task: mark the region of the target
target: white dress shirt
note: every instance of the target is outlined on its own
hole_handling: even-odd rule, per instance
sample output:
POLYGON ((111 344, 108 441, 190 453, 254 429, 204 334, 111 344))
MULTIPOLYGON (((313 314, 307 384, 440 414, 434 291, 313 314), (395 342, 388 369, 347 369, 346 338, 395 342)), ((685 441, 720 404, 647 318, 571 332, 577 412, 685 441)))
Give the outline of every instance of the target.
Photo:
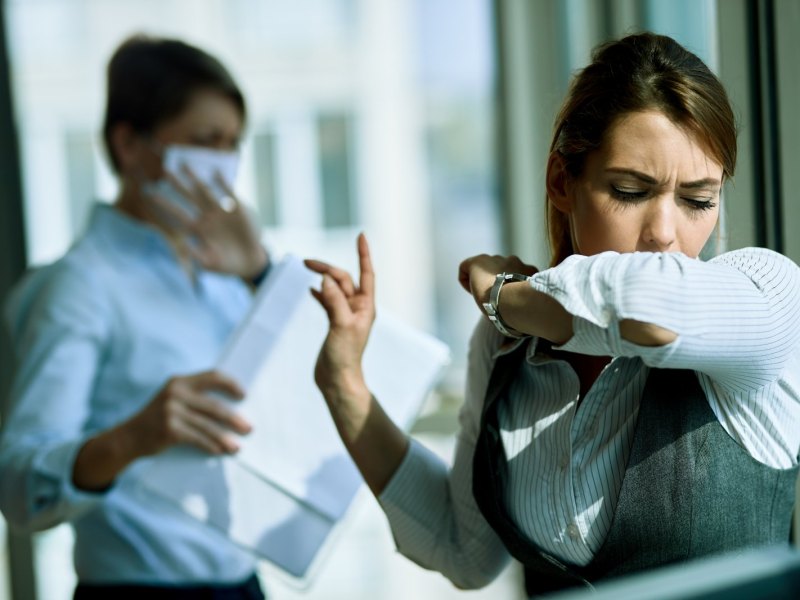
MULTIPOLYGON (((791 260, 768 250, 751 248, 727 253, 705 262, 674 253, 603 253, 592 257, 574 256, 530 279, 532 287, 555 298, 573 317, 574 336, 560 350, 613 358, 578 406, 580 381, 569 364, 543 353, 536 339, 529 346, 526 361, 499 412, 501 437, 509 464, 508 511, 520 530, 541 548, 568 563, 588 565, 608 534, 630 450, 641 397, 650 367, 694 370, 712 409, 726 431, 757 460, 778 470, 794 466, 800 447, 800 270, 791 260), (661 347, 640 347, 621 338, 618 323, 625 318, 655 324, 678 334, 676 341, 661 347)), ((508 560, 507 552, 478 509, 472 494, 472 461, 486 389, 496 356, 511 350, 488 321, 482 320, 471 339, 467 387, 452 469, 416 441, 380 498, 400 551, 423 566, 441 571, 457 585, 477 588, 494 578, 508 560)))

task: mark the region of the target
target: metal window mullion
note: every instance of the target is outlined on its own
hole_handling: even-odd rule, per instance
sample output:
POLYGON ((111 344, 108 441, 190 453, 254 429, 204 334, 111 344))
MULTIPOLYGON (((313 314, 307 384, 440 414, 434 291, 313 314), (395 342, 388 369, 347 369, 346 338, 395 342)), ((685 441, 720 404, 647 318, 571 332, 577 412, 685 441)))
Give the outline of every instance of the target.
POLYGON ((754 44, 754 53, 752 65, 754 72, 752 81, 754 86, 753 96, 757 113, 753 118, 758 127, 757 146, 756 150, 760 168, 757 191, 762 198, 761 209, 758 216, 759 245, 781 252, 784 248, 782 230, 780 140, 780 133, 778 125, 778 108, 775 49, 774 5, 771 0, 755 0, 750 4, 751 24, 751 34, 754 44))
MULTIPOLYGON (((0 0, 0 163, 3 175, 0 179, 0 195, 3 217, 0 221, 0 301, 4 302, 10 288, 23 272, 26 266, 22 189, 18 144, 13 108, 5 18, 5 1, 0 0)), ((11 597, 15 600, 36 600, 37 596, 32 541, 29 535, 20 535, 8 532, 7 537, 9 581, 11 597)), ((1 413, 5 413, 13 356, 5 327, 0 338, 0 397, 2 401, 1 413)))
POLYGON ((773 4, 774 49, 775 57, 775 83, 777 99, 777 129, 780 133, 780 137, 777 141, 780 154, 781 217, 783 249, 783 253, 796 262, 800 263, 800 237, 797 233, 800 228, 800 205, 792 192, 800 188, 800 120, 797 115, 797 109, 800 105, 800 77, 798 77, 798 58, 800 54, 800 3, 796 0, 776 0, 773 4))

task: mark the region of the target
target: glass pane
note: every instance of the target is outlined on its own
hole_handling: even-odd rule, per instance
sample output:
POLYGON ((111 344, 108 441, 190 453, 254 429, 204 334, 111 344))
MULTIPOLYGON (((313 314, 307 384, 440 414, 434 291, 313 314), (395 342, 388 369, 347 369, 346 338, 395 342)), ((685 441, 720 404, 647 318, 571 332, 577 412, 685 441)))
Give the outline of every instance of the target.
POLYGON ((716 0, 675 0, 667 3, 656 0, 644 0, 643 12, 645 19, 644 26, 662 34, 671 36, 705 61, 712 70, 716 70, 718 60, 717 51, 716 0))
POLYGON ((252 150, 254 163, 255 185, 258 212, 262 225, 266 227, 273 227, 280 224, 278 208, 275 161, 275 135, 271 132, 255 133, 252 142, 252 150))
POLYGON ((351 119, 346 115, 329 114, 320 116, 317 123, 318 129, 319 158, 324 220, 326 228, 353 226, 356 222, 354 213, 355 203, 353 192, 351 163, 352 147, 351 119))
POLYGON ((88 218, 91 205, 95 197, 95 163, 93 137, 89 131, 67 131, 64 138, 68 190, 71 237, 75 237, 82 231, 88 218))
POLYGON ((11 590, 10 586, 9 567, 8 545, 6 542, 6 536, 7 528, 5 520, 0 515, 0 540, 2 540, 2 546, 0 549, 0 600, 10 600, 10 596, 11 590))
POLYGON ((72 548, 74 537, 72 530, 68 525, 61 525, 52 529, 35 534, 33 538, 34 550, 34 565, 36 576, 36 583, 39 600, 71 600, 77 579, 72 567, 72 548))
MULTIPOLYGON (((453 348, 453 366, 425 413, 426 441, 447 456, 452 449, 456 407, 460 402, 467 338, 477 316, 472 300, 456 283, 457 264, 469 254, 500 251, 494 131, 494 58, 490 0, 293 0, 6 0, 6 7, 22 159, 30 263, 45 264, 62 255, 85 225, 87 211, 94 200, 113 202, 117 189, 100 139, 107 59, 124 38, 137 32, 179 37, 208 49, 228 66, 244 90, 248 104, 248 121, 237 193, 260 214, 265 243, 273 252, 322 257, 352 270, 355 266, 354 239, 360 229, 370 236, 379 277, 378 300, 381 307, 441 337, 453 348)), ((439 575, 424 571, 397 554, 375 501, 365 499, 365 507, 341 541, 334 558, 303 598, 352 598, 354 586, 363 586, 361 597, 448 598, 462 595, 439 575)), ((60 527, 35 537, 39 586, 45 600, 69 597, 74 579, 70 566, 71 531, 60 527)), ((511 597, 521 589, 513 570, 474 598, 511 597)), ((267 584, 275 599, 295 597, 292 589, 270 575, 267 584)))

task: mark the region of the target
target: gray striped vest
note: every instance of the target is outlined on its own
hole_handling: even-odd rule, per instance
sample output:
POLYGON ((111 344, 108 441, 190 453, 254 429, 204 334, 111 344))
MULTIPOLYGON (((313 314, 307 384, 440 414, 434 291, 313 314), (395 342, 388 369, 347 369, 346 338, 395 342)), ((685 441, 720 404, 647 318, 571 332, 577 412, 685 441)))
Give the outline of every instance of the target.
POLYGON ((506 398, 509 385, 525 357, 526 343, 513 352, 497 359, 489 384, 473 464, 473 494, 484 516, 503 541, 510 553, 525 566, 527 591, 530 596, 576 586, 589 586, 595 581, 699 557, 762 545, 788 543, 798 468, 779 470, 758 462, 727 434, 710 408, 693 371, 651 369, 642 397, 636 428, 616 510, 608 536, 592 561, 584 567, 566 564, 537 547, 518 528, 506 511, 507 466, 498 424, 497 407, 506 398))

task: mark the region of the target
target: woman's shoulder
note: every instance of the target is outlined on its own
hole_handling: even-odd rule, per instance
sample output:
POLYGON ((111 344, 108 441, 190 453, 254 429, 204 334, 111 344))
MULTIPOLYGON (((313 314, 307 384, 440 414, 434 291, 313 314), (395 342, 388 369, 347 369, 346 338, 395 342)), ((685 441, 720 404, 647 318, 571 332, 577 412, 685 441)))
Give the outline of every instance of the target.
POLYGON ((100 251, 87 240, 81 240, 72 247, 64 256, 49 264, 33 269, 28 286, 34 291, 40 290, 50 296, 57 296, 59 301, 69 301, 74 298, 83 300, 87 296, 95 298, 102 295, 107 279, 107 262, 100 251))
POLYGON ((100 261, 86 259, 84 249, 77 244, 61 258, 51 263, 30 268, 11 290, 4 304, 4 317, 8 328, 15 339, 24 329, 35 322, 54 323, 63 321, 71 323, 75 326, 96 322, 107 313, 108 297, 100 261))

